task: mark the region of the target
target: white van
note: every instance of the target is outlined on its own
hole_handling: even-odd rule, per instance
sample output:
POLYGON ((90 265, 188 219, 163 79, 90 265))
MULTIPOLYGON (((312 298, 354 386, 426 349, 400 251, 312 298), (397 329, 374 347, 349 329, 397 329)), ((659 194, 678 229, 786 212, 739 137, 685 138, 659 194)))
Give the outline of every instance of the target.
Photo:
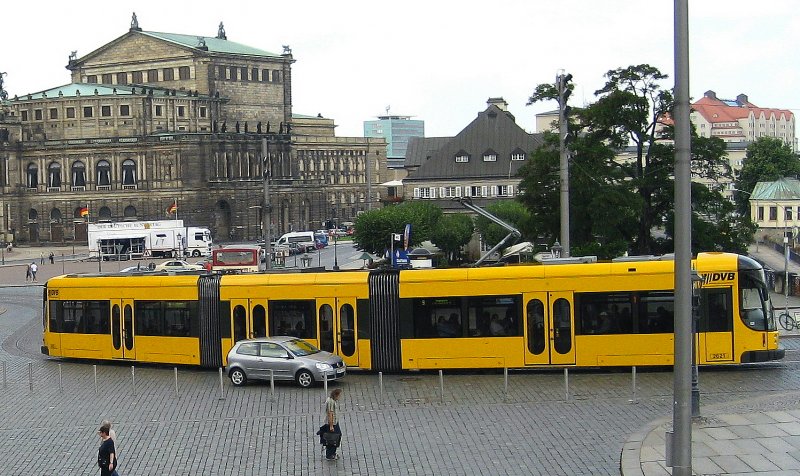
POLYGON ((316 249, 316 245, 314 233, 313 231, 303 231, 301 232, 291 232, 283 235, 273 244, 276 246, 288 245, 291 243, 296 243, 300 250, 304 252, 312 251, 316 249))

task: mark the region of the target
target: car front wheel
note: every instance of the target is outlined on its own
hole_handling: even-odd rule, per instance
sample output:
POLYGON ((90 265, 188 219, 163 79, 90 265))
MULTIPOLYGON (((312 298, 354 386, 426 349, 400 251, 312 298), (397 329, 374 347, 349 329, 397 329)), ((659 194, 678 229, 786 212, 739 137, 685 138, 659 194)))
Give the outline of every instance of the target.
POLYGON ((310 371, 304 369, 299 371, 296 375, 296 381, 299 386, 305 388, 310 387, 314 382, 314 378, 310 371))
POLYGON ((247 382, 247 378, 244 372, 241 369, 235 368, 229 372, 229 377, 233 385, 238 386, 244 386, 247 382))

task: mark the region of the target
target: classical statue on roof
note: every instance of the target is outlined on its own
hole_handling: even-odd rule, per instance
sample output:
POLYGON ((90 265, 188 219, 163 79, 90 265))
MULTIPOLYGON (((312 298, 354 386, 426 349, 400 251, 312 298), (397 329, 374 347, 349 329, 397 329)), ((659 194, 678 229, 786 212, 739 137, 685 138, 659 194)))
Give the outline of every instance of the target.
POLYGON ((4 101, 8 99, 8 94, 6 90, 5 92, 4 86, 4 82, 3 77, 8 74, 5 72, 0 72, 0 100, 4 101))
POLYGON ((281 54, 287 55, 291 55, 292 53, 292 51, 289 45, 283 45, 283 53, 281 54))
POLYGON ((141 31, 141 28, 139 26, 137 17, 135 12, 133 12, 130 27, 131 30, 134 30, 141 31))
POLYGON ((218 39, 227 40, 227 39, 224 27, 223 22, 220 22, 218 29, 218 33, 216 37, 218 39))

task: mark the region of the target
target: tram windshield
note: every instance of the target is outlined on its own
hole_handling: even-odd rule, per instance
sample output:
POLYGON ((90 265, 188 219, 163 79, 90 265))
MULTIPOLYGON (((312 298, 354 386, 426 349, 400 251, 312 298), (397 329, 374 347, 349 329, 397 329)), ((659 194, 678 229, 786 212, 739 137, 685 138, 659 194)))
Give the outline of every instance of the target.
POLYGON ((740 316, 745 325, 754 330, 764 330, 773 331, 777 330, 769 295, 764 278, 763 270, 740 270, 740 316))

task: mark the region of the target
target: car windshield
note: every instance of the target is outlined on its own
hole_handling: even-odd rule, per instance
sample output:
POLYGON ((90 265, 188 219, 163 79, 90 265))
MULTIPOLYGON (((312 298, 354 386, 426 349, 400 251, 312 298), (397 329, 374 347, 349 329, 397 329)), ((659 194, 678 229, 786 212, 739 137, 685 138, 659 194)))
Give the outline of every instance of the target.
POLYGON ((295 340, 288 341, 284 344, 287 349, 297 356, 304 356, 312 354, 319 352, 317 348, 308 342, 301 339, 293 339, 295 340))

